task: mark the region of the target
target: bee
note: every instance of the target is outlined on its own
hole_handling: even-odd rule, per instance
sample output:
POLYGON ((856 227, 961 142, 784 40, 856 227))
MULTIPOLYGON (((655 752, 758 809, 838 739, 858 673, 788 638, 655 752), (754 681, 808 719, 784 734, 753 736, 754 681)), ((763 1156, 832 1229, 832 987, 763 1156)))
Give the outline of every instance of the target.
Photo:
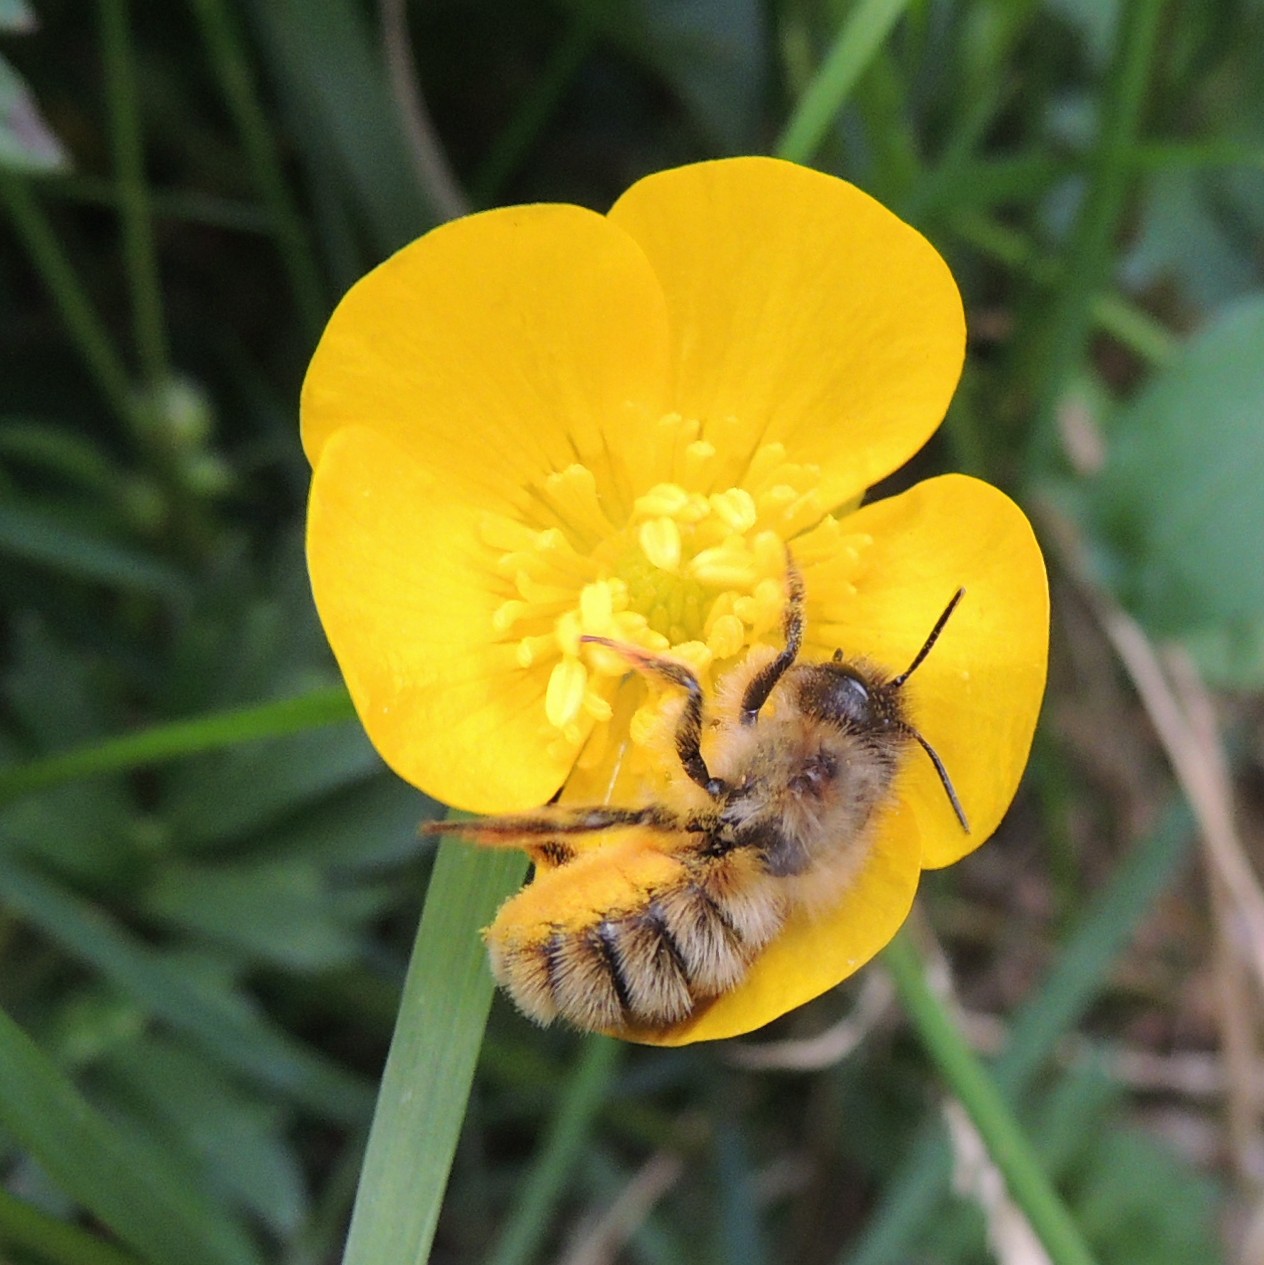
POLYGON ((940 756, 908 719, 901 689, 930 652, 965 591, 954 593, 907 669, 897 674, 837 651, 829 662, 799 662, 804 632, 804 585, 794 561, 788 561, 783 650, 758 649, 718 684, 714 719, 693 670, 678 661, 600 637, 582 638, 622 656, 634 670, 684 692, 683 706, 674 729, 675 755, 692 788, 679 787, 681 806, 554 806, 530 813, 427 825, 425 833, 449 833, 486 846, 513 846, 525 850, 535 864, 535 879, 504 903, 485 935, 493 975, 524 1014, 544 1026, 559 1018, 578 1028, 615 1034, 668 1029, 741 984, 757 956, 779 935, 792 912, 818 910, 839 896, 866 859, 871 826, 912 743, 930 758, 962 830, 969 832, 967 817, 940 756), (704 759, 701 736, 708 726, 713 734, 704 759))

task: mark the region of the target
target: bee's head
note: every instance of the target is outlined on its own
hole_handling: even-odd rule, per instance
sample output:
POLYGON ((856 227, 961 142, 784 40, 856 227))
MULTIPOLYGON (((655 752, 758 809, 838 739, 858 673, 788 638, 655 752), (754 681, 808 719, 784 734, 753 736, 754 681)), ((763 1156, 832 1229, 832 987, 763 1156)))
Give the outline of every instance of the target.
POLYGON ((905 716, 901 694, 904 684, 926 658, 965 591, 958 588, 907 669, 892 678, 866 664, 846 661, 839 650, 831 662, 796 666, 793 677, 798 706, 806 716, 838 727, 840 731, 867 738, 874 748, 893 751, 902 738, 917 741, 931 761, 962 829, 969 834, 968 820, 944 764, 932 746, 905 716))
POLYGON ((834 726, 845 732, 869 735, 903 726, 903 717, 897 690, 888 685, 878 674, 860 665, 843 661, 840 653, 832 662, 800 665, 795 672, 796 701, 801 711, 807 716, 834 726))

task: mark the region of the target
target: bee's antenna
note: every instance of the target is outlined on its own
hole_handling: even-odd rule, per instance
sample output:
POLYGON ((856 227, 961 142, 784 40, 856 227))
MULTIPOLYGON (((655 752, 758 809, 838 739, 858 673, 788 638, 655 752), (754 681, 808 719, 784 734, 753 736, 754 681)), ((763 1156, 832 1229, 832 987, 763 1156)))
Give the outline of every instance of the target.
POLYGON ((910 725, 901 724, 900 728, 919 743, 930 759, 938 775, 942 785, 961 827, 966 834, 970 833, 969 823, 946 768, 935 750, 923 736, 910 725))
MULTIPOLYGON (((906 670, 893 679, 889 684, 889 688, 896 689, 901 687, 925 659, 935 644, 952 613, 966 592, 965 587, 960 587, 954 594, 931 630, 924 643, 906 670)), ((931 753, 933 758, 938 766, 938 759, 931 753)))
MULTIPOLYGON (((946 768, 938 754, 926 739, 914 727, 902 722, 899 727, 918 742, 931 761, 957 818, 964 832, 970 834, 969 823, 946 768)), ((965 594, 965 588, 960 586, 951 598, 929 633, 925 641, 906 670, 891 681, 888 688, 899 689, 922 663, 936 643, 950 617, 965 594)))

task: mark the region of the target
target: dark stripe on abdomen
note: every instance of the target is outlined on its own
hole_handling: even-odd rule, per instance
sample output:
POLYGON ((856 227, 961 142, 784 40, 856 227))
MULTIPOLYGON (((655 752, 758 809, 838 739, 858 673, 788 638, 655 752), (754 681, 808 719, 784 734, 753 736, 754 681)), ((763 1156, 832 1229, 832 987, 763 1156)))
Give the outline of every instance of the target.
POLYGON ((616 948, 619 934, 604 917, 595 927, 592 933, 599 951, 603 958, 621 1009, 625 1015, 631 1012, 631 1006, 627 984, 616 948))

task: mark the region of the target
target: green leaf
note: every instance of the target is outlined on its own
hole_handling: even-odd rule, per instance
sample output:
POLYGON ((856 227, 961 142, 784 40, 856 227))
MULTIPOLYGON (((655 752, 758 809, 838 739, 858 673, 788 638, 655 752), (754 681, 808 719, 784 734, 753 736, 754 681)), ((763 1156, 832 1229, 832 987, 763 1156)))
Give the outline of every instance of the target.
POLYGON ((1087 1236, 1111 1265, 1217 1265, 1225 1259, 1215 1224, 1222 1197, 1215 1183, 1142 1130, 1122 1123, 1103 1130, 1097 1117, 1093 1151, 1075 1168, 1079 1193, 1075 1206, 1087 1236))
POLYGON ((132 1142, 94 1111, 75 1087, 4 1011, 0 1011, 0 1123, 37 1161, 59 1187, 143 1255, 156 1262, 180 1262, 184 1265, 246 1265, 259 1259, 249 1241, 232 1222, 206 1204, 196 1189, 175 1180, 159 1154, 132 1142))
POLYGON ((0 57, 0 165, 21 172, 48 172, 62 170, 69 165, 67 154, 40 114, 34 100, 22 79, 4 58, 0 57))
POLYGON ((380 256, 398 248, 430 227, 434 220, 418 185, 383 66, 377 32, 358 5, 346 0, 256 0, 250 9, 299 123, 294 134, 307 139, 314 169, 335 174, 343 194, 352 198, 372 233, 380 256))
POLYGON ((163 776, 165 813, 180 849, 195 849, 242 837, 286 816, 302 805, 357 782, 381 770, 380 760, 359 725, 337 725, 303 732, 265 744, 239 745, 177 765, 163 776))
POLYGON ((142 898, 142 908, 149 914, 245 954, 248 958, 292 970, 307 972, 347 965, 362 955, 359 926, 380 912, 387 889, 334 885, 313 865, 300 860, 252 861, 214 865, 171 865, 164 868, 142 898))
POLYGON ((1258 562, 1258 542, 1264 539, 1264 501, 1259 485, 1264 463, 1264 294, 1233 304, 1186 346, 1120 414, 1111 436, 1108 462, 1100 477, 1087 489, 1089 527, 1101 549, 1106 577, 1123 600, 1154 633, 1164 635, 1235 623, 1254 623, 1264 617, 1264 570, 1258 562))
POLYGON ((1253 239, 1244 232, 1236 216, 1224 210, 1222 182, 1203 169, 1161 169, 1147 181, 1146 195, 1140 200, 1146 211, 1122 274, 1130 291, 1147 291, 1175 279, 1191 301, 1204 310, 1242 297, 1255 280, 1253 239))
POLYGON ((207 1188, 232 1207, 251 1213, 277 1235, 292 1235, 307 1211, 300 1166, 282 1134, 289 1117, 277 1105, 249 1092, 187 1045, 149 1033, 111 1051, 107 1059, 93 1068, 93 1083, 97 1098, 110 1093, 118 1112, 126 1111, 147 1138, 164 1153, 183 1159, 191 1184, 207 1188))
POLYGON ((92 439, 71 432, 61 425, 23 418, 0 418, 0 459, 46 472, 89 493, 107 500, 118 498, 124 486, 126 474, 106 453, 104 447, 92 439))
POLYGON ((570 7, 604 35, 655 68, 678 95, 694 123, 717 154, 753 152, 761 147, 759 114, 764 99, 768 53, 762 8, 751 0, 635 0, 619 5, 595 5, 589 0, 572 0, 570 7))
POLYGON ((138 1258, 13 1196, 0 1186, 0 1246, 29 1254, 46 1265, 140 1265, 138 1258))
MULTIPOLYGON (((1007 1048, 996 1063, 996 1077, 1004 1093, 1015 1101, 1030 1093, 1036 1075, 1066 1033, 1072 1030, 1102 990, 1111 966, 1189 855, 1193 820, 1183 801, 1170 805, 1157 826, 1137 844, 1105 886, 1095 893, 1055 958, 1047 979, 1013 1016, 1007 1048)), ((949 1144, 938 1127, 924 1130, 914 1145, 907 1149, 897 1175, 888 1182, 859 1239, 840 1259, 840 1265, 902 1265, 914 1255, 913 1246, 929 1227, 939 1224, 941 1202, 950 1184, 952 1160, 949 1144)))
POLYGON ((103 539, 99 534, 76 525, 41 509, 12 502, 0 506, 0 552, 70 578, 98 583, 125 591, 178 600, 187 593, 187 581, 177 570, 135 546, 103 539))
POLYGON ((335 866, 340 870, 358 871, 398 865, 433 846, 419 835, 418 823, 434 816, 434 803, 393 774, 386 771, 312 804, 267 831, 266 844, 268 856, 300 858, 324 866, 335 866))
POLYGON ((1264 690, 1264 620, 1253 622, 1233 622, 1214 628, 1199 629, 1184 636, 1183 642, 1207 682, 1215 687, 1248 690, 1264 690))
MULTIPOLYGON (((108 723, 113 709, 100 672, 81 650, 66 644, 40 619, 15 619, 9 645, 9 662, 0 685, 0 697, 8 721, 22 737, 22 746, 42 751, 94 741, 108 723)), ((53 788, 45 795, 6 805, 0 796, 0 822, 8 836, 21 842, 22 851, 44 857, 61 873, 106 886, 116 883, 134 867, 136 813, 126 785, 116 779, 99 779, 53 788)), ((0 740, 0 783, 26 766, 18 762, 18 743, 0 740)))
POLYGON ((330 1119, 358 1125, 368 1111, 368 1090, 358 1078, 310 1049, 263 1017, 240 997, 192 976, 185 963, 139 941, 105 913, 45 879, 0 850, 0 903, 35 925, 70 954, 98 970, 118 988, 224 1064, 330 1119))

